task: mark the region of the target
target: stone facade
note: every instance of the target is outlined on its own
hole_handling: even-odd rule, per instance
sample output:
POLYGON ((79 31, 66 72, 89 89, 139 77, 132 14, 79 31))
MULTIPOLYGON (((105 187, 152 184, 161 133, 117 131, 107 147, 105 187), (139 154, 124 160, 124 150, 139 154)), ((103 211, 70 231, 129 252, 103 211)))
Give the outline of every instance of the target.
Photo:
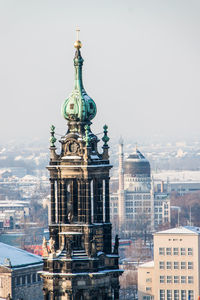
POLYGON ((108 153, 108 145, 107 126, 104 125, 103 150, 100 154, 97 147, 99 140, 90 130, 91 120, 96 115, 96 106, 94 102, 85 92, 82 81, 82 67, 83 61, 80 51, 81 42, 77 41, 75 45, 77 49, 74 60, 75 72, 75 88, 62 107, 63 115, 68 122, 68 133, 60 139, 62 153, 56 154, 54 131, 55 127, 53 125, 51 133, 50 162, 48 168, 50 174, 51 196, 51 215, 49 229, 50 233, 49 250, 45 239, 43 243, 44 257, 44 268, 42 274, 44 282, 43 291, 45 300, 84 299, 84 300, 97 299, 102 300, 119 299, 119 276, 121 272, 118 267, 118 236, 116 240, 114 250, 112 250, 112 244, 109 199, 109 172, 111 168, 108 153))
POLYGON ((42 300, 43 298, 42 286, 42 282, 40 277, 37 272, 42 270, 42 263, 38 266, 21 267, 17 269, 4 266, 0 266, 0 297, 4 299, 21 300, 34 300, 32 299, 42 300))

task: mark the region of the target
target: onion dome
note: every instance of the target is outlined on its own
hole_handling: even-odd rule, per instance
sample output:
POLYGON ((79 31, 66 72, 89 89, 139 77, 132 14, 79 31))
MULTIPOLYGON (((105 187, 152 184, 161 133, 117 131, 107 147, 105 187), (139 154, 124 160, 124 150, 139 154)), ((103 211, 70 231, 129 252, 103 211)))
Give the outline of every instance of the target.
POLYGON ((83 61, 84 61, 81 55, 80 49, 82 45, 80 41, 78 39, 73 46, 77 49, 76 50, 74 59, 75 75, 75 81, 74 88, 72 92, 69 96, 64 102, 62 106, 62 114, 65 119, 69 121, 82 122, 87 123, 89 124, 91 120, 95 117, 96 113, 96 105, 92 98, 89 97, 85 90, 83 86, 82 77, 82 69, 83 61))
POLYGON ((125 174, 129 175, 133 177, 150 177, 150 172, 151 174, 150 167, 150 163, 138 149, 136 149, 134 153, 129 155, 127 159, 124 164, 124 166, 125 174))

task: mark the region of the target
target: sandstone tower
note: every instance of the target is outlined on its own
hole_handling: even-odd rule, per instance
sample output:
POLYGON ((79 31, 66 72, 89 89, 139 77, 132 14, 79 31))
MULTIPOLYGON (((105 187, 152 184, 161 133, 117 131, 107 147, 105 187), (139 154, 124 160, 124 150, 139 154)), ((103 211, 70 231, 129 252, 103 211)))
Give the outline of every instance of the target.
POLYGON ((62 114, 68 122, 68 131, 61 139, 61 153, 56 153, 55 127, 51 126, 50 162, 48 168, 50 174, 51 194, 51 212, 49 228, 50 236, 49 247, 46 240, 43 241, 43 254, 44 266, 42 274, 44 284, 43 289, 45 300, 71 299, 76 300, 87 299, 104 300, 119 299, 119 276, 122 272, 118 267, 118 236, 115 237, 115 244, 112 250, 112 243, 109 202, 109 172, 112 167, 109 163, 107 126, 104 127, 102 152, 99 153, 97 145, 99 141, 98 137, 91 131, 91 120, 96 116, 96 104, 87 94, 83 86, 82 77, 82 71, 83 59, 80 51, 81 43, 78 39, 74 45, 76 49, 74 60, 75 74, 75 82, 73 91, 65 101, 62 107, 62 114))

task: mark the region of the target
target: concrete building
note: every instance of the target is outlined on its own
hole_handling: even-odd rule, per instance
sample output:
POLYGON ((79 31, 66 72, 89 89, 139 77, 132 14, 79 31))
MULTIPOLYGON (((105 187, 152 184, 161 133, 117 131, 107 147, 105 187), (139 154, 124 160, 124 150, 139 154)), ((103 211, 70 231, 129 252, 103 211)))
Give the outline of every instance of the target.
POLYGON ((115 237, 114 249, 112 249, 112 236, 110 219, 109 174, 111 167, 109 160, 107 128, 104 124, 103 144, 102 151, 97 150, 99 139, 91 130, 91 120, 96 116, 96 104, 86 93, 83 87, 82 74, 83 59, 80 52, 81 42, 76 40, 75 45, 76 51, 74 60, 75 74, 75 88, 63 104, 62 111, 64 117, 68 122, 68 131, 61 139, 61 153, 57 154, 55 144, 55 127, 51 126, 50 162, 48 168, 50 174, 51 194, 51 215, 49 227, 50 237, 48 250, 46 241, 43 242, 43 250, 44 268, 42 274, 44 282, 44 300, 104 300, 119 299, 119 277, 122 272, 118 265, 119 254, 118 256, 119 237, 115 237))
POLYGON ((150 299, 159 300, 172 300, 198 299, 200 292, 200 228, 188 226, 171 229, 155 233, 154 236, 154 261, 141 265, 138 269, 138 294, 139 300, 146 300, 150 299))
POLYGON ((123 146, 123 142, 121 139, 119 146, 119 191, 111 194, 111 198, 110 209, 112 222, 118 222, 120 227, 123 231, 125 237, 129 237, 136 232, 153 232, 160 224, 169 223, 170 221, 170 203, 169 196, 165 191, 155 192, 153 180, 151 176, 151 170, 149 162, 140 151, 136 148, 134 152, 128 156, 128 157, 124 162, 123 146))
POLYGON ((32 299, 43 300, 42 282, 38 272, 42 270, 43 264, 42 258, 21 249, 10 246, 6 244, 0 243, 0 299, 25 300, 34 300, 32 299))

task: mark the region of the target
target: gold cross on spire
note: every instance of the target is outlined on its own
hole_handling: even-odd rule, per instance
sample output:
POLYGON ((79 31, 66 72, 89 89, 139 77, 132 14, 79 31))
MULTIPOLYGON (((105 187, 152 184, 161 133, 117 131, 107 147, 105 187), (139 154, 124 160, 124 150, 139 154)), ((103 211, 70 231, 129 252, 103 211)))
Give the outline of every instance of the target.
POLYGON ((81 29, 77 28, 76 31, 77 40, 79 40, 79 36, 80 30, 81 29))
POLYGON ((79 37, 80 29, 78 28, 77 27, 76 32, 77 40, 75 41, 74 46, 76 49, 80 49, 82 45, 80 41, 79 42, 79 37))

